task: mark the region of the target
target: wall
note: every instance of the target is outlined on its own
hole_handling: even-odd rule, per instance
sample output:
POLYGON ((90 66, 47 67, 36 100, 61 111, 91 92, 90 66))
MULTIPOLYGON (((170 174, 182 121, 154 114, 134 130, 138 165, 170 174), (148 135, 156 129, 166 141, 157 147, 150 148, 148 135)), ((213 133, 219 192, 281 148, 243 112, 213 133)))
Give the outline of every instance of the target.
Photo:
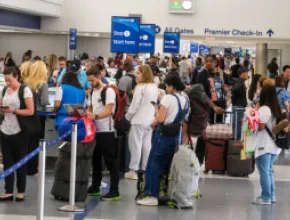
POLYGON ((15 60, 17 64, 21 64, 22 57, 25 51, 29 50, 30 48, 33 52, 32 56, 37 56, 43 57, 49 55, 50 53, 54 53, 59 56, 65 56, 67 53, 67 36, 61 35, 46 35, 26 34, 22 34, 0 33, 0 57, 4 57, 8 51, 11 51, 15 60))
POLYGON ((195 35, 205 35, 205 28, 230 30, 234 29, 258 31, 262 32, 264 38, 270 38, 265 34, 271 27, 274 32, 273 38, 281 38, 290 39, 290 26, 288 25, 290 18, 290 7, 289 0, 278 0, 279 4, 275 4, 272 0, 245 0, 241 1, 227 0, 196 0, 196 10, 195 14, 186 15, 174 14, 169 14, 168 9, 168 0, 106 0, 101 2, 101 0, 81 0, 81 5, 79 0, 64 0, 64 9, 60 18, 56 19, 44 18, 42 22, 42 26, 44 30, 49 30, 66 31, 73 27, 80 31, 95 32, 110 32, 111 28, 111 16, 128 16, 129 13, 142 14, 143 23, 154 23, 160 26, 164 32, 165 27, 177 27, 189 29, 193 29, 195 35))
POLYGON ((63 0, 0 0, 0 7, 3 8, 11 9, 28 13, 32 13, 38 15, 46 16, 59 17, 61 14, 63 0))
POLYGON ((112 54, 110 51, 110 39, 91 38, 87 37, 78 37, 77 42, 77 53, 80 54, 84 52, 88 53, 90 57, 95 56, 100 56, 107 57, 107 58, 112 56, 112 54))

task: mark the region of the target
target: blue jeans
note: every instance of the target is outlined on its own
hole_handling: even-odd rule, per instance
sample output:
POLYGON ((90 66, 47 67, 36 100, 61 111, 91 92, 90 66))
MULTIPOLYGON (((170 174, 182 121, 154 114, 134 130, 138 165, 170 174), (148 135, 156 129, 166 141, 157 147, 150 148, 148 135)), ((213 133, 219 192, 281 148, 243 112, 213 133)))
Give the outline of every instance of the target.
POLYGON ((238 106, 234 106, 232 107, 233 117, 232 125, 234 137, 238 140, 241 140, 242 124, 242 120, 244 115, 244 111, 237 111, 236 109, 244 108, 245 107, 238 106), (237 126, 236 124, 237 122, 237 126))
POLYGON ((266 202, 271 202, 271 200, 275 198, 275 183, 273 173, 273 164, 276 160, 278 156, 278 155, 267 153, 256 158, 256 164, 259 171, 260 177, 260 183, 262 190, 261 196, 265 203, 266 202))
POLYGON ((155 135, 153 144, 150 153, 147 165, 146 174, 146 183, 145 187, 146 195, 151 196, 158 198, 159 193, 160 177, 163 173, 169 171, 171 162, 174 155, 175 150, 178 143, 179 136, 175 137, 165 137, 161 135, 161 129, 158 125, 155 135))

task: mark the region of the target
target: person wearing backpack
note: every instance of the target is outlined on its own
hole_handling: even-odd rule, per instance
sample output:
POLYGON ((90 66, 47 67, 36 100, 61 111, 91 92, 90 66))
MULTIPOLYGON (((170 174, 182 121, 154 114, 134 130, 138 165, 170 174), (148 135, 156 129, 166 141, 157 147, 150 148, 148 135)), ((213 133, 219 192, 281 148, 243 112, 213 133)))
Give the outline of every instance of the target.
MULTIPOLYGON (((20 70, 16 67, 7 67, 4 71, 4 77, 6 82, 6 86, 1 93, 1 110, 4 114, 4 117, 1 122, 1 133, 0 138, 2 154, 3 154, 4 170, 8 170, 12 166, 17 163, 26 156, 30 137, 29 133, 21 126, 24 118, 32 117, 35 113, 33 94, 31 90, 20 82, 20 70)), ((26 170, 25 165, 20 167, 16 170, 17 184, 17 197, 14 201, 23 202, 25 198, 26 182, 26 170)), ((13 192, 14 194, 14 172, 5 178, 5 194, 0 196, 0 202, 9 201, 13 201, 14 199, 13 192)))
POLYGON ((256 164, 259 171, 260 178, 260 182, 262 190, 261 194, 253 202, 254 204, 265 205, 271 205, 272 203, 276 203, 275 192, 275 182, 273 172, 273 165, 281 151, 281 149, 277 146, 275 142, 270 135, 273 125, 277 124, 283 118, 280 106, 278 100, 275 87, 273 86, 264 86, 261 92, 260 97, 260 106, 258 112, 260 117, 260 121, 256 139, 255 144, 255 152, 256 164))
POLYGON ((129 164, 130 171, 125 174, 125 179, 130 179, 137 180, 138 178, 137 173, 140 169, 145 172, 151 147, 152 132, 152 128, 149 126, 154 119, 155 113, 154 103, 157 103, 158 95, 158 88, 154 82, 154 78, 153 74, 149 65, 141 65, 137 70, 136 78, 138 83, 134 91, 134 96, 131 104, 126 115, 127 120, 131 122, 131 126, 129 134, 129 147, 131 155, 130 166, 129 164), (142 159, 142 164, 140 168, 141 157, 142 159))
POLYGON ((179 76, 175 74, 171 74, 166 77, 165 81, 167 94, 161 101, 161 106, 155 119, 150 126, 154 127, 157 126, 153 144, 150 153, 146 171, 146 180, 145 193, 146 197, 137 200, 137 204, 147 206, 158 206, 158 199, 160 183, 160 174, 166 170, 170 170, 170 165, 177 145, 179 145, 180 138, 181 124, 185 118, 189 110, 189 102, 188 98, 182 95, 182 92, 185 88, 184 84, 179 76))
POLYGON ((279 75, 275 77, 276 90, 278 98, 278 100, 283 112, 290 112, 290 102, 289 104, 290 98, 290 93, 285 89, 285 83, 282 76, 280 75, 279 75))
POLYGON ((118 89, 123 92, 126 93, 127 97, 127 109, 126 107, 127 111, 133 99, 133 94, 132 92, 134 89, 136 85, 136 78, 134 69, 133 62, 131 59, 127 58, 124 63, 124 68, 125 72, 123 76, 121 77, 118 85, 118 89))
POLYGON ((92 165, 93 165, 92 184, 88 189, 88 195, 93 196, 101 196, 101 191, 100 191, 102 176, 102 156, 104 157, 105 163, 110 173, 110 179, 111 183, 109 192, 101 197, 101 201, 116 201, 121 199, 119 192, 119 179, 118 156, 118 150, 116 144, 116 132, 114 126, 114 119, 113 117, 117 108, 117 95, 114 89, 105 85, 102 81, 102 77, 101 72, 96 66, 87 71, 87 77, 93 89, 91 96, 91 104, 86 114, 87 119, 95 120, 97 129, 96 139, 97 143, 94 151, 92 165))

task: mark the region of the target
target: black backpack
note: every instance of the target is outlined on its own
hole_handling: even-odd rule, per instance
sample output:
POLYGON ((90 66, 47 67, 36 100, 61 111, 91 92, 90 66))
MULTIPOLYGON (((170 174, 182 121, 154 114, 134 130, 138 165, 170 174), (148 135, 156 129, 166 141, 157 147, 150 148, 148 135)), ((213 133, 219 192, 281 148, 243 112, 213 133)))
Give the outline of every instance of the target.
MULTIPOLYGON (((31 116, 25 116, 17 115, 17 117, 21 130, 26 132, 27 134, 32 135, 36 135, 40 133, 41 131, 41 124, 38 116, 37 115, 37 94, 32 90, 31 90, 33 94, 34 106, 34 114, 31 116)), ((25 101, 24 98, 24 90, 27 86, 23 84, 22 83, 19 89, 18 94, 20 102, 20 109, 25 109, 26 107, 25 101)), ((2 97, 4 97, 7 90, 7 87, 4 87, 2 91, 2 97)))
POLYGON ((207 127, 209 106, 208 107, 207 100, 208 98, 201 84, 194 84, 196 85, 192 85, 190 89, 187 93, 190 101, 190 109, 191 109, 188 122, 188 130, 189 134, 196 136, 199 136, 203 134, 206 128, 207 127))

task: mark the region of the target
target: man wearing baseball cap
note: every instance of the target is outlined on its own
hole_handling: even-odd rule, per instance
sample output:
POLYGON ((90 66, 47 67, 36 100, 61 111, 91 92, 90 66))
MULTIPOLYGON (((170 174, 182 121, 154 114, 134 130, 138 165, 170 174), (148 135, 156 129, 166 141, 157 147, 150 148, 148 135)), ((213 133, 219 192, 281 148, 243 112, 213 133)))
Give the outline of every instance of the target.
POLYGON ((246 93, 247 89, 246 88, 245 81, 248 80, 248 71, 247 67, 243 66, 238 71, 239 77, 237 81, 234 85, 232 89, 232 94, 233 116, 233 129, 234 137, 238 138, 237 139, 237 140, 241 140, 241 135, 242 121, 244 113, 245 112, 241 109, 245 109, 247 106, 247 100, 246 93))
MULTIPOLYGON (((69 67, 69 71, 75 72, 77 75, 77 79, 78 77, 79 82, 85 90, 87 90, 91 88, 90 83, 88 82, 85 70, 84 71, 81 67, 81 61, 78 59, 74 59, 71 63, 69 67)), ((61 82, 64 75, 65 75, 65 71, 64 73, 60 75, 58 81, 61 82)))

